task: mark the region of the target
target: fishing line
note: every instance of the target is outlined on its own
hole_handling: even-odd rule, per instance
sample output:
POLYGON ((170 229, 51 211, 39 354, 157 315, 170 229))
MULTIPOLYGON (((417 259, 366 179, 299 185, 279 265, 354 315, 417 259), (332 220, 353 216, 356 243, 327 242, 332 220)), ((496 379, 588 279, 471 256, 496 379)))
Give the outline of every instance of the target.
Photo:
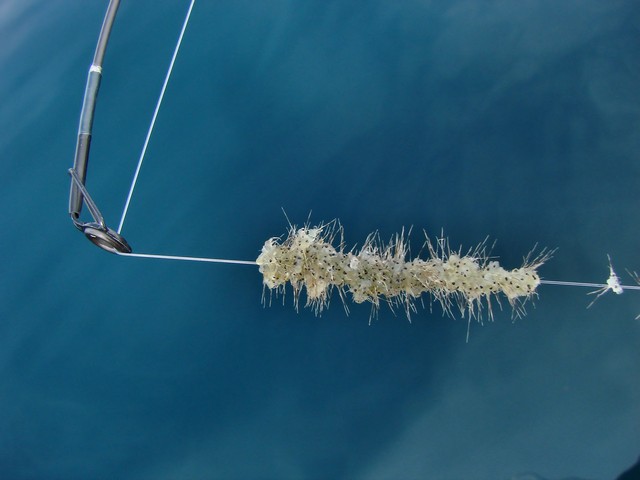
POLYGON ((124 256, 156 259, 169 260, 188 261, 195 262, 216 263, 239 264, 256 266, 258 264, 254 261, 236 260, 199 257, 182 256, 164 255, 153 254, 133 253, 118 253, 119 255, 124 256))
MULTIPOLYGON (((578 287, 599 288, 603 288, 609 286, 606 284, 591 283, 581 282, 563 281, 547 280, 541 279, 540 282, 542 284, 564 286, 578 287)), ((619 286, 625 290, 640 290, 640 286, 636 285, 621 285, 619 286)))
MULTIPOLYGON (((85 185, 94 109, 102 74, 102 63, 108 39, 120 0, 110 0, 87 81, 73 168, 69 169, 71 180, 69 212, 74 223, 95 245, 122 256, 151 259, 258 266, 263 278, 264 288, 277 295, 283 293, 287 285, 293 289, 294 305, 298 308, 301 292, 306 293, 306 304, 318 314, 329 304, 331 292, 337 290, 343 302, 348 297, 356 303, 370 302, 376 312, 382 302, 404 309, 408 317, 423 294, 427 294, 442 306, 445 313, 452 314, 453 307, 458 307, 462 315, 469 314, 469 319, 485 308, 492 315, 492 301, 506 298, 516 315, 524 314, 523 304, 537 293, 538 285, 548 285, 592 288, 596 296, 589 306, 609 290, 619 295, 625 289, 640 290, 640 285, 621 285, 609 258, 609 276, 605 283, 543 280, 536 270, 551 258, 552 251, 543 250, 534 258, 526 257, 521 267, 510 270, 503 268, 495 258, 489 256, 484 242, 465 253, 451 249, 446 238, 426 239, 427 258, 409 258, 408 240, 402 231, 385 244, 377 233, 369 235, 360 249, 345 250, 343 227, 336 221, 315 226, 307 225, 299 228, 290 224, 287 236, 267 239, 256 261, 140 253, 134 253, 121 234, 152 134, 195 2, 191 0, 154 111, 136 167, 117 231, 110 230, 85 185), (85 223, 79 219, 83 203, 95 221, 85 223)), ((640 284, 639 276, 632 274, 633 279, 640 284)))
POLYGON ((125 204, 124 208, 117 232, 119 234, 121 233, 123 226, 130 204, 137 181, 146 153, 147 149, 165 93, 166 89, 174 67, 175 61, 179 52, 185 32, 191 16, 195 0, 191 0, 189 8, 182 26, 180 34, 175 48, 170 63, 152 118, 137 165, 125 204))

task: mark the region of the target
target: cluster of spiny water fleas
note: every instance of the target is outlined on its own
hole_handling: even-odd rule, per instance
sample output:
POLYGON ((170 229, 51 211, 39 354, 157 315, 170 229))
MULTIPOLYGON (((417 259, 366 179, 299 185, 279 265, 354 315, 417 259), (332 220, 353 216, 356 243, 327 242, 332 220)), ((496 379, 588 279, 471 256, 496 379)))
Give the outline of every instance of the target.
POLYGON ((518 314, 523 313, 522 304, 534 294, 541 281, 536 269, 547 260, 549 255, 543 252, 531 261, 527 256, 522 267, 511 270, 503 269, 498 262, 487 257, 485 243, 463 255, 460 251, 451 251, 446 240, 440 237, 435 245, 427 238, 425 245, 429 255, 428 259, 408 259, 408 246, 404 233, 397 235, 387 244, 381 242, 378 234, 370 235, 359 250, 344 251, 343 228, 335 222, 314 227, 290 228, 287 239, 271 238, 266 241, 257 260, 265 288, 283 293, 288 282, 292 285, 295 307, 298 308, 301 291, 306 290, 307 304, 318 314, 328 305, 332 289, 337 289, 343 302, 348 294, 355 303, 371 302, 376 312, 382 300, 392 307, 402 306, 408 315, 415 310, 415 301, 425 294, 440 303, 445 313, 452 314, 452 306, 459 306, 462 316, 466 313, 473 316, 486 306, 491 316, 491 300, 504 296, 518 314), (340 237, 337 249, 334 245, 336 237, 340 237))

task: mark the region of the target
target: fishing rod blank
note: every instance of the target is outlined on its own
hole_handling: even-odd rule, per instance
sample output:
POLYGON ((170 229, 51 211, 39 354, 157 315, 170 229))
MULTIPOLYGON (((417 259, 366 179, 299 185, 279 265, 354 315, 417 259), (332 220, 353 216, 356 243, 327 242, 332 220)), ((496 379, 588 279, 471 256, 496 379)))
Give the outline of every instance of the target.
POLYGON ((102 65, 108 41, 119 4, 120 0, 111 0, 104 19, 94 57, 88 76, 80 119, 78 136, 73 167, 68 171, 71 177, 71 183, 69 201, 69 213, 74 224, 93 243, 104 250, 114 253, 130 253, 132 249, 125 239, 118 233, 107 226, 102 215, 85 186, 92 133, 92 127, 97 98, 102 75, 102 65), (89 212, 93 218, 93 222, 84 222, 80 220, 83 203, 87 204, 89 212))

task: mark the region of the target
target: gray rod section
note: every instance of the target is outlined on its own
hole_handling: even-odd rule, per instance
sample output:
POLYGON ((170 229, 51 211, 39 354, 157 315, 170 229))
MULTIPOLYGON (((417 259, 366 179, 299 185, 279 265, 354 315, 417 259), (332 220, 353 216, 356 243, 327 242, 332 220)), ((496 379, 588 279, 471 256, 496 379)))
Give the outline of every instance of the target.
MULTIPOLYGON (((108 41, 119 5, 121 0, 111 0, 104 18, 93 61, 89 71, 81 113, 73 168, 82 184, 85 184, 91 140, 92 128, 95 108, 102 75, 102 65, 108 41)), ((69 213, 76 226, 82 209, 83 199, 82 193, 76 182, 72 180, 71 185, 69 203, 69 213)))

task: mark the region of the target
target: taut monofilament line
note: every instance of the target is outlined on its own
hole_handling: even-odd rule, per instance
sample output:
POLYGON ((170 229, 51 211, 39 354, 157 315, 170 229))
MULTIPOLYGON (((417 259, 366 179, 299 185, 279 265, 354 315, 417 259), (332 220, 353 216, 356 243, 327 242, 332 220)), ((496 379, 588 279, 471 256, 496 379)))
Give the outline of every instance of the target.
MULTIPOLYGON (((526 257, 521 268, 506 270, 488 256, 485 242, 465 254, 451 250, 446 238, 438 238, 435 245, 427 238, 425 245, 430 255, 428 259, 408 258, 409 251, 403 232, 386 245, 376 233, 369 236, 360 250, 345 252, 341 226, 335 221, 315 227, 291 228, 287 239, 272 238, 265 243, 257 261, 132 252, 132 248, 121 234, 123 225, 152 132, 195 1, 191 0, 153 116, 137 166, 117 232, 110 229, 85 185, 92 132, 93 117, 102 76, 102 65, 108 41, 120 0, 110 0, 88 76, 81 115, 73 167, 68 170, 71 177, 69 213, 75 226, 95 245, 107 251, 123 256, 166 260, 243 265, 259 265, 266 291, 284 292, 287 282, 293 286, 295 306, 299 305, 300 292, 306 291, 308 304, 319 314, 328 305, 332 289, 336 287, 344 303, 349 295, 357 303, 372 302, 374 314, 382 301, 393 307, 402 305, 408 316, 415 310, 415 303, 425 293, 442 305, 444 312, 451 315, 454 303, 464 314, 481 319, 479 313, 485 306, 491 318, 492 299, 499 303, 502 296, 507 298, 516 316, 524 315, 523 304, 534 295, 539 284, 592 288, 595 297, 589 306, 609 291, 620 294, 625 290, 640 290, 640 285, 622 285, 609 257, 609 276, 605 283, 594 283, 540 279, 536 269, 550 258, 552 252, 543 250, 534 258, 526 257), (93 221, 82 221, 80 215, 85 203, 93 221), (342 241, 336 247, 333 242, 339 233, 342 241)), ((640 284, 640 277, 630 273, 635 282, 640 284)))
POLYGON ((287 283, 291 283, 296 309, 304 287, 307 296, 306 306, 311 306, 317 315, 328 305, 333 287, 337 289, 343 301, 349 295, 355 303, 371 302, 375 313, 383 300, 392 307, 402 306, 408 315, 415 310, 415 302, 425 293, 441 305, 445 313, 452 315, 452 305, 457 305, 462 315, 476 316, 485 305, 491 317, 492 299, 506 298, 518 316, 524 313, 523 304, 535 294, 540 281, 537 270, 553 253, 544 250, 533 259, 528 255, 520 268, 506 270, 488 256, 485 241, 465 254, 451 250, 445 237, 439 238, 435 245, 427 236, 425 245, 430 258, 408 258, 408 244, 403 232, 395 236, 388 244, 384 244, 377 233, 368 236, 361 249, 345 251, 342 227, 335 221, 314 227, 290 228, 286 239, 272 238, 266 241, 257 260, 265 287, 277 293, 284 292, 287 283), (337 236, 341 240, 334 246, 337 236))

